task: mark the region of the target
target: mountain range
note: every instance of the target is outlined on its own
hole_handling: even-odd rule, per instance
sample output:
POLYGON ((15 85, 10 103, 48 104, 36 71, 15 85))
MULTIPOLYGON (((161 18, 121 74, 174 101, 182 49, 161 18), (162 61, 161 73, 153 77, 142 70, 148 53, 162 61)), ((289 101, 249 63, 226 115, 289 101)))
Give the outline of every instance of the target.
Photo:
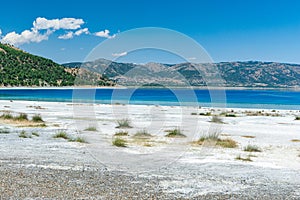
POLYGON ((21 86, 54 86, 58 87, 65 86, 81 85, 102 86, 112 86, 116 85, 129 86, 149 86, 153 87, 162 86, 186 87, 193 86, 214 86, 237 87, 257 87, 296 88, 300 87, 300 65, 294 64, 271 62, 250 61, 242 62, 231 62, 209 63, 200 64, 192 63, 166 64, 158 63, 137 64, 131 63, 122 63, 101 59, 84 63, 80 62, 67 63, 61 65, 42 57, 33 55, 10 45, 0 43, 0 86, 4 87, 21 86))
POLYGON ((65 67, 76 68, 80 67, 96 73, 99 73, 104 75, 115 82, 119 85, 133 86, 137 85, 150 86, 212 86, 239 87, 278 87, 282 88, 291 87, 300 87, 300 65, 296 64, 292 64, 272 62, 262 62, 258 61, 236 62, 207 63, 203 64, 187 63, 173 64, 151 63, 144 64, 122 63, 115 62, 103 59, 99 59, 95 61, 82 63, 70 63, 64 64, 65 67))

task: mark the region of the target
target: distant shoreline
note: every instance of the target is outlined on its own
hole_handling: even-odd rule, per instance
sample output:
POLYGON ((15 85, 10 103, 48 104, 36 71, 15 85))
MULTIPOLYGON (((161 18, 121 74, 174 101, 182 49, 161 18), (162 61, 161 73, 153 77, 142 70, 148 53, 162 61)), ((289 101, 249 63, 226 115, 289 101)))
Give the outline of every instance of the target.
POLYGON ((98 86, 100 87, 94 86, 73 86, 53 87, 31 87, 21 86, 19 87, 0 87, 0 90, 11 89, 30 89, 34 90, 35 89, 39 90, 44 89, 136 89, 140 88, 147 89, 194 89, 199 90, 203 89, 207 90, 277 90, 296 91, 300 91, 300 87, 291 88, 275 87, 208 87, 200 86, 182 87, 178 86, 178 87, 173 86, 169 87, 151 87, 145 86, 145 87, 125 86, 98 86))

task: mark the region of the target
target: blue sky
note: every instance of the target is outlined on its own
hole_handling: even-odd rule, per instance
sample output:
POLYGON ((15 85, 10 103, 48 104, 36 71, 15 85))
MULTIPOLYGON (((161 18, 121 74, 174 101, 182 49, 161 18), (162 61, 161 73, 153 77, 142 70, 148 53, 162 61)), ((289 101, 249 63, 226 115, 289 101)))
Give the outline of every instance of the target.
MULTIPOLYGON (((64 1, 60 0, 42 1, 1 2, 0 22, 1 38, 12 32, 19 35, 25 30, 32 31, 33 23, 38 18, 44 18, 48 20, 68 18, 73 18, 79 20, 80 27, 76 29, 52 28, 46 39, 37 40, 42 35, 33 35, 34 39, 27 41, 22 40, 17 46, 31 53, 49 58, 59 63, 74 61, 82 61, 93 48, 108 38, 113 39, 114 35, 130 29, 144 27, 161 27, 178 31, 192 38, 204 47, 215 62, 226 61, 234 61, 255 60, 300 63, 300 2, 295 0, 278 1, 264 0, 208 0, 182 1, 160 0, 144 1, 140 0, 122 1, 117 0, 111 1, 64 1), (58 39, 65 35, 72 31, 72 39, 58 39), (75 35, 76 31, 85 29, 86 32, 82 31, 79 36, 75 35), (104 31, 109 29, 109 34, 104 31)), ((156 61, 161 62, 176 62, 176 56, 162 55, 153 57, 138 62, 156 61)), ((39 34, 45 35, 48 30, 39 28, 39 34)), ((146 54, 153 55, 146 50, 146 54)), ((134 58, 127 56, 134 62, 134 58)), ((143 57, 141 52, 138 56, 143 57)))

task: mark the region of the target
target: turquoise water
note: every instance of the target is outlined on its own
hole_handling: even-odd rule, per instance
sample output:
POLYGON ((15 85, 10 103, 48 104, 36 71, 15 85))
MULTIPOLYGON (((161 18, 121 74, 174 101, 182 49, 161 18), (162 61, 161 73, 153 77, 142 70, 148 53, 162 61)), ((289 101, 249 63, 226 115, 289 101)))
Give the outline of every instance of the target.
POLYGON ((113 103, 152 105, 164 105, 171 106, 184 105, 212 107, 246 108, 284 109, 291 109, 295 110, 300 109, 300 91, 274 90, 215 90, 199 89, 195 90, 185 89, 156 89, 141 88, 137 89, 56 89, 0 89, 0 100, 20 100, 41 101, 70 102, 74 101, 83 103, 87 102, 104 103, 108 104, 113 103))

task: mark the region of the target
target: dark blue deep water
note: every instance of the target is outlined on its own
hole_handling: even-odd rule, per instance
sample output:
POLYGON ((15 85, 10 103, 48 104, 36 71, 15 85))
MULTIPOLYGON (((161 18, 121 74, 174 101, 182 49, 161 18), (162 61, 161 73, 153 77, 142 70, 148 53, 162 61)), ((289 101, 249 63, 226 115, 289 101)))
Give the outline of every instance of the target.
POLYGON ((285 109, 291 109, 295 110, 300 109, 300 91, 282 90, 216 90, 198 89, 194 90, 188 89, 160 89, 141 88, 137 89, 0 89, 0 100, 20 100, 43 101, 66 102, 83 102, 108 103, 136 104, 149 105, 167 105, 171 106, 176 105, 184 105, 212 107, 245 108, 285 109))

